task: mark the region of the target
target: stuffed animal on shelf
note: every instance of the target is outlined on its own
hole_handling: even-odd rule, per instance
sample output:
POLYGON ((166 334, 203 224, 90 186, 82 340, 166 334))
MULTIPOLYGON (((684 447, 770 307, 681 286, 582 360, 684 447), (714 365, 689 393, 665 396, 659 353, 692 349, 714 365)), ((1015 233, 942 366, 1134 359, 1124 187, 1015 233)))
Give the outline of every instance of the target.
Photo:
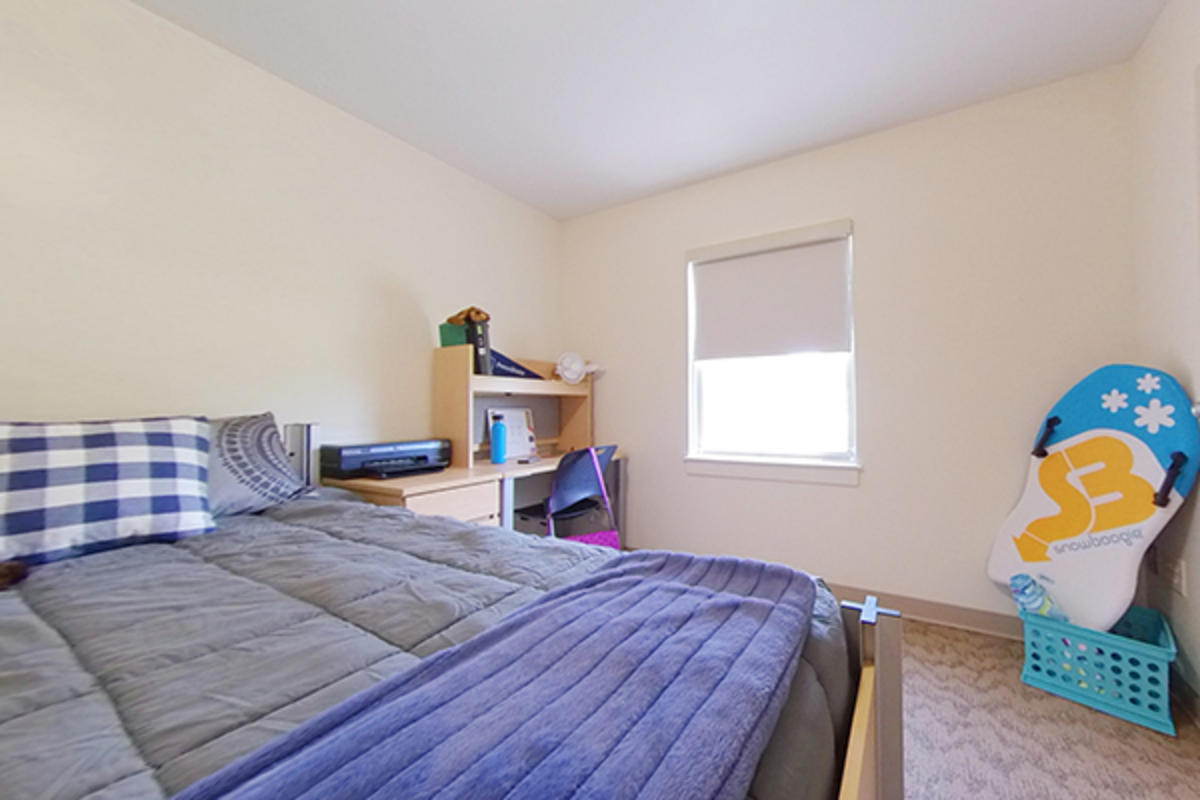
POLYGON ((468 321, 478 323, 490 321, 490 315, 482 309, 474 306, 470 306, 447 318, 446 322, 455 325, 465 325, 468 321))

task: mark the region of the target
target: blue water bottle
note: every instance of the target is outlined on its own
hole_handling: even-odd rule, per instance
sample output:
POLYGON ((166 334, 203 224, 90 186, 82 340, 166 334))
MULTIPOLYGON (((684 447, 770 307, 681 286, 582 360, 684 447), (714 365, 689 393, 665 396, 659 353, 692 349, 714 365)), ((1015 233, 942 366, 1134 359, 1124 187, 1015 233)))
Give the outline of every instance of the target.
POLYGON ((504 464, 506 460, 507 438, 507 431, 506 426, 501 419, 497 419, 492 425, 490 431, 490 459, 492 464, 504 464))
POLYGON ((1013 576, 1010 580, 1010 589, 1016 602, 1021 609, 1033 614, 1037 614, 1065 622, 1069 621, 1067 615, 1059 608, 1040 583, 1027 574, 1021 573, 1013 576))

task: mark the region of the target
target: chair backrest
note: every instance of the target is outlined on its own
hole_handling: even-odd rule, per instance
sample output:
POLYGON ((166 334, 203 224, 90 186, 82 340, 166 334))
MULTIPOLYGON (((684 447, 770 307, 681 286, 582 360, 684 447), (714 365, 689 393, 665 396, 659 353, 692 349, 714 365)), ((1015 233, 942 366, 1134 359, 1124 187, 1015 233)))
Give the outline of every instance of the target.
POLYGON ((616 449, 616 445, 607 445, 593 448, 596 458, 594 463, 589 449, 576 450, 562 456, 554 476, 551 493, 547 503, 547 511, 550 515, 567 508, 582 500, 606 494, 606 489, 601 482, 603 473, 611 461, 616 449), (597 475, 596 464, 599 465, 600 475, 597 475))

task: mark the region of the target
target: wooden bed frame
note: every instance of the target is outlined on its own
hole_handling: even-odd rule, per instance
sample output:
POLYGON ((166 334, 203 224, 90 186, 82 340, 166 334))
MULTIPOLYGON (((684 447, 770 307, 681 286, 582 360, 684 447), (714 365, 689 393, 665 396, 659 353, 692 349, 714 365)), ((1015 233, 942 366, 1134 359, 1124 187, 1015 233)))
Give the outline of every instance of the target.
POLYGON ((862 603, 842 601, 842 613, 850 654, 851 668, 857 672, 858 686, 839 792, 838 800, 904 800, 904 786, 901 640, 902 624, 899 612, 879 607, 876 597, 868 595, 862 603))

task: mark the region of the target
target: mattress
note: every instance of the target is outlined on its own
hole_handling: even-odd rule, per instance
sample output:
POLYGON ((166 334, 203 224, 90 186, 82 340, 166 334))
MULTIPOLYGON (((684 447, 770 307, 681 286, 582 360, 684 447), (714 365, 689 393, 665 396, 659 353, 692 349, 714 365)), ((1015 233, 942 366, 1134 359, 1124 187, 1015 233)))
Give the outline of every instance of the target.
MULTIPOLYGON (((361 503, 305 499, 263 513, 222 520, 216 532, 171 544, 146 544, 40 566, 14 591, 0 592, 0 783, 5 798, 163 798, 176 792, 299 725, 303 721, 446 647, 465 641, 548 590, 574 582, 608 562, 612 551, 361 503)), ((843 741, 851 691, 837 602, 823 589, 785 709, 757 773, 752 793, 756 798, 828 796, 836 782, 837 742, 843 741)))

